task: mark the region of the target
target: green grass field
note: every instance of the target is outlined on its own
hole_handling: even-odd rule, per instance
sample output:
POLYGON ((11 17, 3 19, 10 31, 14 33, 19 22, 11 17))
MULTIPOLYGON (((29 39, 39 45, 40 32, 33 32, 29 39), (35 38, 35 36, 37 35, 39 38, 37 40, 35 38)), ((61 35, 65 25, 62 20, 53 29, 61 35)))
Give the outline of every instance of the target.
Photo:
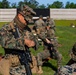
POLYGON ((76 25, 76 20, 55 20, 55 24, 58 26, 70 26, 72 24, 76 25))
MULTIPOLYGON (((76 28, 74 28, 70 27, 71 22, 72 23, 76 24, 76 23, 75 19, 73 22, 72 20, 70 21, 63 20, 59 21, 56 20, 55 22, 56 26, 56 36, 58 37, 58 41, 61 45, 58 49, 60 53, 61 53, 63 57, 62 61, 62 65, 64 65, 68 62, 70 58, 69 53, 69 49, 70 51, 72 47, 76 41, 76 28)), ((52 60, 48 60, 50 61, 46 64, 42 66, 44 67, 42 67, 44 72, 42 75, 53 75, 55 72, 57 67, 56 64, 57 64, 56 60, 50 59, 52 60)), ((35 56, 38 52, 41 52, 43 48, 42 47, 41 45, 39 49, 37 50, 39 51, 34 51, 32 48, 31 51, 35 56)), ((4 53, 4 51, 0 46, 0 53, 4 53)), ((1 26, 5 23, 3 23, 1 21, 0 26, 1 26)))

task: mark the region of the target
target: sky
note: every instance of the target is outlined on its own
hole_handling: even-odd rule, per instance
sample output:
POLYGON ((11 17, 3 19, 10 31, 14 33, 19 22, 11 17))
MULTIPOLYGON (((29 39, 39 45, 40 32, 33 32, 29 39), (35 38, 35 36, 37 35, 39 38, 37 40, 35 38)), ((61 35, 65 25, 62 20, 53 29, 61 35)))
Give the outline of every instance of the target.
MULTIPOLYGON (((51 4, 55 1, 58 1, 63 2, 64 6, 66 3, 67 2, 69 1, 70 2, 76 3, 76 0, 35 0, 40 3, 39 4, 39 5, 44 4, 44 5, 51 4)), ((23 0, 7 0, 11 3, 16 3, 14 2, 18 3, 20 1, 25 1, 23 0)), ((3 0, 0 0, 1 1, 3 0)))
POLYGON ((65 5, 67 1, 71 2, 76 3, 76 0, 36 0, 41 4, 46 4, 44 5, 51 4, 56 1, 64 2, 62 3, 65 5))

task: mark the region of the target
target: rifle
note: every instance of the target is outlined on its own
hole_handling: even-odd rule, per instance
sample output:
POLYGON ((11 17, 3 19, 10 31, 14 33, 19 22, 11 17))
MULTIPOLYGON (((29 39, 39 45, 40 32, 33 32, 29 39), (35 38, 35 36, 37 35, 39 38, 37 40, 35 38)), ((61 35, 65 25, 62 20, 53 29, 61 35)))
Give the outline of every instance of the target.
MULTIPOLYGON (((21 64, 23 64, 25 68, 26 72, 26 74, 24 75, 32 75, 31 68, 30 69, 30 64, 28 63, 32 63, 32 60, 30 51, 28 47, 26 45, 25 48, 27 50, 20 51, 16 50, 16 52, 19 56, 19 57, 21 64)), ((19 31, 17 26, 15 26, 14 30, 15 28, 14 32, 12 28, 12 32, 15 38, 16 39, 20 37, 19 31)))
POLYGON ((58 52, 55 47, 54 45, 49 43, 48 45, 49 51, 51 55, 51 57, 55 59, 60 60, 58 57, 58 52))
MULTIPOLYGON (((50 52, 51 53, 56 53, 57 52, 55 48, 54 47, 53 43, 47 43, 45 40, 44 43, 48 48, 48 49, 50 52)), ((49 38, 47 39, 50 41, 51 41, 49 38)))
POLYGON ((32 63, 32 60, 30 52, 28 47, 26 47, 26 50, 21 53, 19 53, 21 63, 25 66, 26 71, 26 75, 32 75, 31 68, 30 69, 30 64, 28 63, 32 63))
POLYGON ((7 54, 18 55, 20 62, 21 65, 24 65, 26 71, 24 72, 26 72, 25 75, 32 75, 31 68, 30 69, 30 64, 28 63, 32 63, 31 55, 29 49, 26 49, 26 51, 22 50, 10 49, 4 48, 6 52, 5 53, 7 54))

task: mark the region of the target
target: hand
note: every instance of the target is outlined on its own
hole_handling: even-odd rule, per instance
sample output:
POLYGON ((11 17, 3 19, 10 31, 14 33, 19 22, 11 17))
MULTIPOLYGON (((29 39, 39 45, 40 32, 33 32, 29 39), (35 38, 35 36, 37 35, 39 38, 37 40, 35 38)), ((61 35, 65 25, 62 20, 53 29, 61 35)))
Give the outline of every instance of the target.
POLYGON ((75 73, 74 71, 72 75, 76 75, 76 71, 75 73))
POLYGON ((49 43, 51 43, 50 40, 49 41, 46 37, 46 42, 49 43))
POLYGON ((47 26, 47 30, 51 29, 50 28, 50 26, 47 26))
POLYGON ((25 39, 24 41, 25 45, 29 46, 27 47, 31 47, 35 46, 35 42, 34 41, 29 39, 25 39))

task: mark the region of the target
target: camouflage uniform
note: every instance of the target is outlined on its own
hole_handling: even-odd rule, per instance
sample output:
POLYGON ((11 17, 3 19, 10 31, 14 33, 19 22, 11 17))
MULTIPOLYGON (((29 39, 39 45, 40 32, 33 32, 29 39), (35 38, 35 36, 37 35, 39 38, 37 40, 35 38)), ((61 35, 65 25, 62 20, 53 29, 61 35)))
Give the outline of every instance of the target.
MULTIPOLYGON (((32 19, 32 15, 27 12, 29 12, 33 14, 36 14, 31 8, 26 5, 22 5, 22 8, 21 6, 20 11, 19 9, 16 16, 13 20, 13 21, 8 24, 3 25, 1 29, 0 30, 0 45, 4 48, 5 52, 5 55, 4 60, 7 55, 8 54, 12 55, 11 54, 15 55, 18 53, 15 51, 22 51, 26 50, 25 46, 24 39, 28 39, 32 40, 36 42, 34 37, 32 33, 31 32, 30 28, 21 22, 20 21, 18 15, 19 12, 22 16, 23 14, 23 16, 27 22, 27 23, 32 19)), ((20 75, 25 75, 23 74, 17 74, 20 75)), ((18 60, 13 59, 16 61, 18 60)), ((20 65, 19 63, 17 66, 20 65)), ((15 64, 14 62, 13 64, 15 64)), ((8 66, 7 68, 9 68, 8 66)), ((15 68, 14 66, 13 68, 15 68)), ((20 73, 19 71, 18 73, 20 73)), ((11 66, 12 68, 12 65, 11 66)))
POLYGON ((45 26, 45 23, 44 23, 42 15, 40 15, 38 20, 34 22, 36 23, 34 25, 38 34, 39 33, 41 32, 42 29, 43 31, 43 26, 45 26))
POLYGON ((44 25, 44 21, 42 20, 44 18, 41 16, 43 15, 40 15, 38 20, 35 22, 36 27, 39 28, 39 27, 44 25), (40 18, 41 18, 42 18, 41 20, 40 18))
MULTIPOLYGON (((37 54, 37 60, 38 66, 42 66, 43 62, 43 60, 48 58, 49 57, 50 57, 57 60, 57 64, 59 68, 60 67, 62 58, 62 55, 57 51, 57 47, 58 43, 57 42, 52 35, 50 37, 48 34, 46 30, 45 25, 41 27, 39 27, 39 28, 40 33, 39 31, 38 36, 43 42, 43 46, 44 48, 43 49, 44 51, 37 54), (48 38, 52 43, 54 47, 52 47, 56 50, 55 51, 51 50, 51 48, 46 42, 46 38, 48 38), (42 30, 41 31, 41 29, 42 29, 42 30)), ((51 35, 51 32, 50 33, 51 35)))
POLYGON ((50 36, 50 31, 54 37, 55 33, 55 23, 53 19, 48 16, 47 17, 45 24, 46 23, 47 30, 50 36), (49 30, 48 28, 49 26, 49 30))
POLYGON ((44 43, 44 49, 43 47, 44 51, 37 54, 37 58, 38 66, 42 66, 43 63, 42 60, 47 59, 49 57, 58 61, 57 62, 58 69, 61 65, 62 55, 59 53, 56 46, 54 46, 55 51, 54 51, 49 48, 47 43, 44 43))
MULTIPOLYGON (((23 50, 27 50, 25 49, 24 38, 27 38, 33 40, 34 38, 33 34, 31 33, 31 29, 26 25, 20 22, 20 21, 17 15, 16 16, 13 20, 13 21, 8 24, 3 25, 1 29, 0 30, 0 42, 1 40, 0 44, 3 48, 14 49, 23 50)), ((31 8, 26 5, 24 5, 24 7, 23 5, 19 11, 18 9, 18 13, 22 14, 27 22, 27 25, 30 19, 31 21, 31 17, 30 17, 31 15, 32 17, 31 13, 30 16, 28 16, 30 15, 26 13, 28 12, 28 11, 32 13, 32 14, 36 14, 31 8), (26 12, 23 12, 24 11, 26 12)))
MULTIPOLYGON (((57 75, 76 75, 76 63, 71 65, 70 66, 66 65, 59 68, 59 74, 57 75)), ((58 74, 53 74, 56 75, 58 74)))
POLYGON ((18 66, 13 68, 12 66, 10 69, 10 74, 13 75, 26 75, 25 72, 26 74, 25 67, 22 65, 18 66))
MULTIPOLYGON (((58 74, 61 75, 76 75, 76 42, 73 46, 72 50, 70 52, 71 59, 69 61, 66 65, 59 68, 58 74)), ((56 73, 55 75, 57 75, 56 73)))
POLYGON ((76 42, 73 46, 72 50, 70 50, 70 56, 71 58, 67 64, 68 65, 72 65, 70 64, 76 63, 76 42))

